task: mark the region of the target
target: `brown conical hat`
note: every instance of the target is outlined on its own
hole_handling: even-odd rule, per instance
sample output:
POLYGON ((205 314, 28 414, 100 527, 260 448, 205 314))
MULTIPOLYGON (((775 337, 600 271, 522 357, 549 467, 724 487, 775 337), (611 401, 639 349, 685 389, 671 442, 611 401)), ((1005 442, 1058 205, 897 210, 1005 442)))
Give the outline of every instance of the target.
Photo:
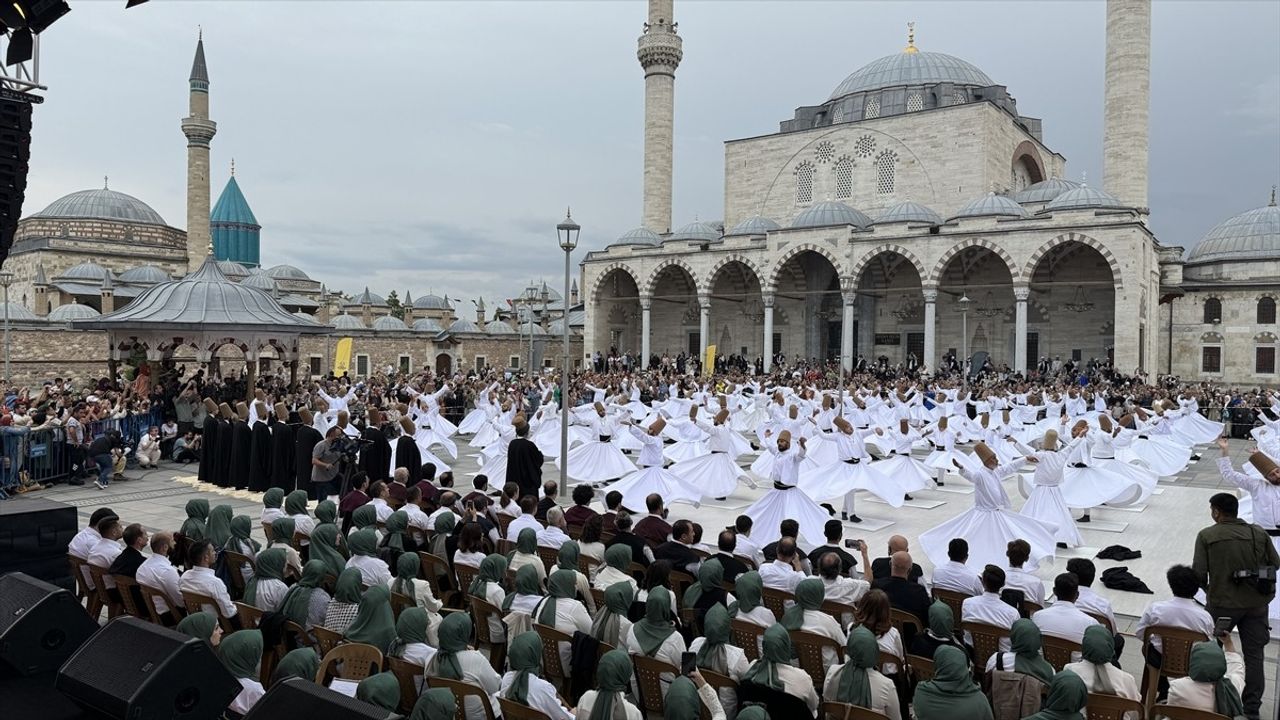
POLYGON ((648 430, 650 433, 655 435, 662 432, 666 424, 665 418, 660 415, 649 427, 648 430))
POLYGON ((789 406, 788 412, 791 419, 795 419, 798 415, 799 408, 795 404, 789 406))
POLYGON ((217 417, 216 416, 221 412, 218 405, 212 398, 205 398, 203 402, 207 414, 217 417))
POLYGON ((944 430, 948 429, 948 419, 945 415, 939 419, 937 424, 939 429, 944 430))
POLYGON ((1110 433, 1113 431, 1113 427, 1110 416, 1101 413, 1098 417, 1098 423, 1100 428, 1103 432, 1110 433))
POLYGON ((1010 410, 1006 408, 1002 410, 1002 422, 1006 425, 1010 423, 1011 419, 1011 415, 1010 410))
POLYGON ((691 405, 689 411, 689 417, 691 420, 696 418, 698 412, 699 406, 695 405, 691 405))
POLYGON ((1083 420, 1078 420, 1072 427, 1072 432, 1073 436, 1080 431, 1087 430, 1088 426, 1087 421, 1083 420))
POLYGON ((593 407, 596 412, 603 414, 605 411, 604 405, 599 402, 594 402, 593 407))
POLYGON ((378 409, 371 407, 367 409, 367 422, 370 427, 375 427, 381 425, 382 421, 382 414, 378 409))
POLYGON ((848 421, 841 417, 835 417, 832 421, 833 424, 842 431, 847 433, 851 431, 852 426, 848 421))
POLYGON ((1136 428, 1135 418, 1134 414, 1130 413, 1125 415, 1120 418, 1119 423, 1121 427, 1133 429, 1136 428))
POLYGON ((856 406, 860 409, 865 409, 865 404, 863 400, 859 397, 853 394, 852 399, 856 406))
POLYGON ((727 408, 723 408, 716 414, 714 420, 716 424, 724 424, 727 420, 729 418, 730 412, 727 408))
POLYGON ((1135 408, 1135 412, 1138 417, 1143 420, 1147 420, 1150 414, 1141 407, 1135 408))
POLYGON ((273 410, 276 417, 279 421, 283 422, 287 421, 289 413, 287 405, 283 402, 277 402, 274 406, 273 410))
POLYGON ((312 425, 314 420, 314 416, 311 410, 302 407, 298 412, 300 418, 305 425, 312 425))
POLYGON ((350 413, 346 410, 342 410, 337 413, 337 421, 339 425, 344 425, 349 423, 350 417, 350 413))
POLYGON ((407 435, 413 436, 416 431, 413 421, 407 417, 401 417, 399 423, 403 432, 407 435))
POLYGON ((1058 446, 1058 433, 1054 430, 1050 429, 1044 433, 1041 445, 1046 450, 1056 450, 1058 446))
POLYGON ((974 447, 974 452, 982 461, 985 464, 992 460, 998 460, 996 453, 988 446, 983 442, 978 442, 974 447))
POLYGON ((990 417, 989 413, 985 412, 980 414, 980 423, 983 428, 989 427, 990 417))
POLYGON ((1265 478, 1274 470, 1277 469, 1277 464, 1271 458, 1261 451, 1256 451, 1250 455, 1248 462, 1265 478))
POLYGON ((907 434, 910 430, 910 426, 908 420, 904 418, 899 420, 899 431, 903 434, 907 434))
POLYGON ((247 420, 249 416, 249 409, 246 403, 242 402, 237 402, 235 408, 236 415, 242 420, 247 420))
POLYGON ((266 398, 266 392, 260 388, 255 390, 254 396, 256 401, 261 402, 265 402, 266 398))
POLYGON ((1028 405, 1037 406, 1042 404, 1042 397, 1038 394, 1033 394, 1028 397, 1027 402, 1028 405))
POLYGON ((823 409, 831 409, 834 404, 834 399, 829 395, 823 395, 822 405, 823 409))
POLYGON ((259 401, 255 401, 254 408, 258 417, 263 420, 266 420, 268 416, 268 408, 265 402, 259 401))
POLYGON ((778 435, 777 440, 780 442, 784 440, 789 442, 791 439, 791 433, 787 430, 782 430, 778 435))
POLYGON ((407 405, 403 403, 399 403, 396 407, 398 412, 402 415, 407 414, 409 409, 407 405))

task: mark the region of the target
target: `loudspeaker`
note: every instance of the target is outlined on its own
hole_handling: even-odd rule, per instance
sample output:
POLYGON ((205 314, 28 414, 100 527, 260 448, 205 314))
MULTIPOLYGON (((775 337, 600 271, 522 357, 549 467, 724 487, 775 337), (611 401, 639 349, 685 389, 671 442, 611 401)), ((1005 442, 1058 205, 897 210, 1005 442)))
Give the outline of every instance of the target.
POLYGON ((12 244, 24 201, 30 153, 32 110, 30 102, 7 95, 0 95, 0 264, 6 258, 12 244))
POLYGON ((11 573, 0 577, 0 659, 23 675, 31 675, 56 669, 99 628, 70 591, 21 573, 11 573))
POLYGON ((122 616, 108 623, 71 656, 58 672, 53 686, 80 705, 116 720, 154 720, 219 718, 241 689, 241 685, 220 662, 211 646, 205 641, 131 617, 122 616))
POLYGON ((342 694, 303 678, 291 678, 273 686, 241 720, 273 720, 280 717, 303 718, 310 720, 386 720, 387 711, 365 702, 342 694))
POLYGON ((72 506, 42 498, 23 497, 20 502, 0 503, 0 573, 21 572, 70 589, 75 588, 66 557, 69 544, 77 532, 77 510, 72 506))

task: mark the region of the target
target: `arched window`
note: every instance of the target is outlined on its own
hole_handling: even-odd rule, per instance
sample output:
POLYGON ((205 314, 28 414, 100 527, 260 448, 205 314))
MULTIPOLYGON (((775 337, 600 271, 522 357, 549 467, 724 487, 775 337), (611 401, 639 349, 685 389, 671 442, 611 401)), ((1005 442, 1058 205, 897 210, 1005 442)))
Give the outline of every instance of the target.
POLYGON ((853 182, 853 161, 849 157, 843 156, 837 161, 834 167, 834 171, 837 199, 847 199, 852 196, 853 182))
POLYGON ((1257 305, 1257 323, 1270 325, 1276 323, 1276 300, 1268 296, 1260 299, 1257 305))
POLYGON ((895 193, 896 167, 897 156, 892 150, 886 150, 879 155, 875 162, 877 180, 876 185, 877 193, 883 195, 895 193))
POLYGON ((907 112, 915 112, 923 109, 923 99, 921 94, 917 93, 913 93, 907 97, 906 106, 907 112))
POLYGON ((1217 298, 1209 298, 1205 300, 1203 308, 1203 322, 1207 324, 1220 323, 1222 319, 1222 308, 1221 301, 1217 298))
POLYGON ((864 111, 864 119, 878 118, 880 115, 880 101, 878 97, 872 97, 867 100, 864 111))
POLYGON ((834 108, 831 115, 833 124, 836 124, 844 122, 845 116, 845 109, 843 103, 834 108))
POLYGON ((949 105, 961 105, 967 103, 967 98, 965 94, 962 90, 955 90, 950 96, 948 102, 949 105))
POLYGON ((796 204, 806 204, 812 202, 813 194, 813 188, 814 166, 806 161, 798 165, 795 172, 796 176, 796 204))

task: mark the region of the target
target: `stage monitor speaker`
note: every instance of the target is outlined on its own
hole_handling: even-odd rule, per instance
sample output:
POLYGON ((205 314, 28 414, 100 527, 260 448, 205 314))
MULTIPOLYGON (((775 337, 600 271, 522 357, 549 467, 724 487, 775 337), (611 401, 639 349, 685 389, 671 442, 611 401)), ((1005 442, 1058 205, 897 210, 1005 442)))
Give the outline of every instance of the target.
POLYGON ((303 678, 292 678, 274 685, 241 720, 273 720, 280 717, 303 718, 310 720, 386 720, 387 711, 365 702, 342 694, 303 678))
POLYGON ((24 676, 55 670, 99 628, 70 591, 22 573, 11 573, 0 577, 0 659, 24 676))
POLYGON ((22 572, 73 590, 74 584, 66 557, 68 545, 77 533, 77 511, 73 506, 43 498, 25 496, 10 502, 0 503, 0 574, 10 572, 22 572))
POLYGON ((220 717, 241 689, 240 684, 221 663, 211 646, 205 641, 131 617, 119 617, 109 623, 80 647, 59 670, 54 687, 82 706, 116 720, 191 720, 220 717))

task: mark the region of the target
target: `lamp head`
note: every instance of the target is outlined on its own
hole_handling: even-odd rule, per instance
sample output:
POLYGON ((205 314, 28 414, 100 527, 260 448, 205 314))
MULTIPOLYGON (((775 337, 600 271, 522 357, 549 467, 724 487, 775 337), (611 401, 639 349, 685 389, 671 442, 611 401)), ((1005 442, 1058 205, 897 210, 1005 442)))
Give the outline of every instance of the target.
POLYGON ((557 225, 557 229, 560 247, 567 252, 571 251, 577 247, 580 231, 580 226, 574 222, 568 209, 567 208, 565 220, 557 225))

